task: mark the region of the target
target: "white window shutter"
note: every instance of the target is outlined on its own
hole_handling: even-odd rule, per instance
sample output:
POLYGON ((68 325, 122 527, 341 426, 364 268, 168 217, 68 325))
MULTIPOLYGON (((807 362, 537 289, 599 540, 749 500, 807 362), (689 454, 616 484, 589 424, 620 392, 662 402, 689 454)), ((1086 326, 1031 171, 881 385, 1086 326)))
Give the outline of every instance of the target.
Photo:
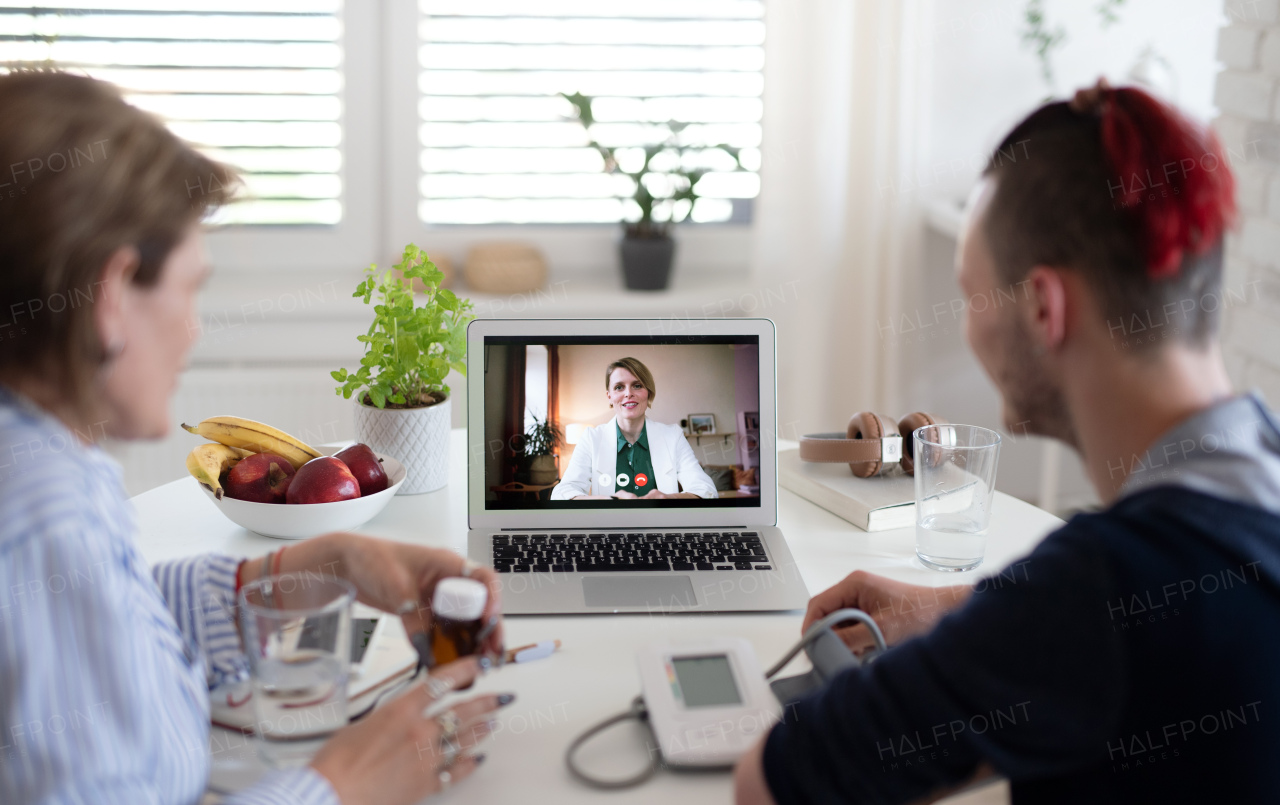
POLYGON ((710 170, 697 185, 701 197, 692 213, 693 221, 750 221, 750 201, 758 194, 763 78, 764 6, 760 0, 419 0, 419 218, 423 224, 610 223, 637 216, 626 175, 605 175, 601 155, 586 146, 587 137, 560 92, 594 97, 595 139, 610 147, 638 147, 662 138, 667 120, 688 123, 682 134, 685 144, 708 147, 723 143, 740 149, 745 171, 735 171, 732 156, 715 149, 686 153, 686 159, 710 170))
POLYGON ((0 63, 48 63, 118 84, 130 102, 163 118, 172 131, 207 154, 241 169, 246 181, 240 199, 215 213, 214 223, 253 225, 336 225, 343 220, 342 166, 344 137, 342 100, 343 62, 341 0, 106 0, 44 4, 0 1, 0 63))

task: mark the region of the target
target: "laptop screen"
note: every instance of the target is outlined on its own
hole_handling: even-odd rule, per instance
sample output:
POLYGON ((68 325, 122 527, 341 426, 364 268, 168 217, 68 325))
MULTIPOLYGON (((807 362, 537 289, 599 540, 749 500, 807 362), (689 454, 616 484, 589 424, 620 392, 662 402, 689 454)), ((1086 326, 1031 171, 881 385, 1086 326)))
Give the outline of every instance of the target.
POLYGON ((759 507, 762 481, 760 455, 760 339, 755 335, 653 336, 484 336, 483 343, 484 510, 701 509, 759 507))

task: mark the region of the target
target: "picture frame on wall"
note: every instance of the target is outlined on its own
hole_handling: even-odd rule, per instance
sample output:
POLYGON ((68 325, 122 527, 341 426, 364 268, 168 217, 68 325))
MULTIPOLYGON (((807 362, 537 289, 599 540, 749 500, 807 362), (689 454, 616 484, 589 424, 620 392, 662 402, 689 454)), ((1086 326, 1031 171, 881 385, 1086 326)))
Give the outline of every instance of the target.
POLYGON ((714 435, 716 431, 715 415, 710 413, 703 414, 690 414, 688 418, 689 422, 689 432, 693 435, 714 435))

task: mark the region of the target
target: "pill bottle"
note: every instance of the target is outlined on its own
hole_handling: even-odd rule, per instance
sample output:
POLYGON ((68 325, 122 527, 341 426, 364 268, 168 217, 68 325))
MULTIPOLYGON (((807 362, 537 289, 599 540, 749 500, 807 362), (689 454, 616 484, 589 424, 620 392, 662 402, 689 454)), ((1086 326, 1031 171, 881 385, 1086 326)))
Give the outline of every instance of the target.
POLYGON ((432 611, 432 653, 437 666, 480 652, 479 637, 483 627, 482 617, 487 601, 487 587, 482 583, 470 578, 451 577, 441 580, 437 585, 433 596, 432 611))

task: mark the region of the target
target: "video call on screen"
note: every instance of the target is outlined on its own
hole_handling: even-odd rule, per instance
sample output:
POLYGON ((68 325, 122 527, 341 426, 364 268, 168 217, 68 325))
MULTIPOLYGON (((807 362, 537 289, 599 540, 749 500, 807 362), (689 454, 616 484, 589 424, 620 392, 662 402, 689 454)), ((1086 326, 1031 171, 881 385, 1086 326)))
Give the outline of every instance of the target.
POLYGON ((755 507, 760 505, 760 388, 759 341, 757 336, 652 337, 559 337, 553 341, 491 335, 484 339, 485 504, 487 509, 668 508, 755 507), (545 423, 551 425, 560 438, 548 452, 545 423))

